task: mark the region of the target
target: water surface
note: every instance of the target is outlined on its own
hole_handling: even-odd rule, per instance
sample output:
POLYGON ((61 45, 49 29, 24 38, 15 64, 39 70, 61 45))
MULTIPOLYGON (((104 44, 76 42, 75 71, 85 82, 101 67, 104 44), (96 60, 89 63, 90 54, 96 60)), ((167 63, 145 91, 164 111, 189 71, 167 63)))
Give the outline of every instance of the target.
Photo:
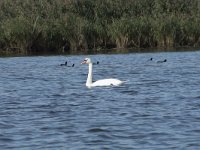
POLYGON ((0 58, 0 145, 1 149, 18 149, 22 150, 31 149, 61 149, 76 150, 118 149, 146 149, 150 150, 161 149, 199 149, 200 145, 199 141, 200 137, 200 90, 199 86, 200 82, 200 52, 172 52, 170 53, 145 53, 141 54, 137 53, 125 54, 80 56, 74 55, 75 56, 25 57, 0 58), (94 80, 108 78, 112 77, 129 81, 123 85, 118 87, 97 88, 89 89, 85 87, 88 66, 79 64, 85 57, 91 57, 94 62, 99 61, 100 65, 95 65, 93 70, 94 80), (65 60, 69 60, 69 64, 75 63, 75 67, 62 67, 58 65, 65 62, 65 60), (156 63, 156 61, 167 59, 166 63, 156 63), (154 61, 146 61, 152 57, 154 61))

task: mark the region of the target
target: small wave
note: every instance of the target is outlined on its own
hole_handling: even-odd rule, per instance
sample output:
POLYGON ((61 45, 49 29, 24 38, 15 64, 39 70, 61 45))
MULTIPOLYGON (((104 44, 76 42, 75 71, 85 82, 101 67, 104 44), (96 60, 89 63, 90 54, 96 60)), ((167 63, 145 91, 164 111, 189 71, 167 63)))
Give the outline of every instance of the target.
POLYGON ((195 97, 198 99, 200 99, 200 96, 195 97))
POLYGON ((10 138, 4 137, 0 137, 0 142, 13 142, 14 140, 10 138))
POLYGON ((97 143, 105 143, 107 141, 101 140, 93 140, 91 141, 89 142, 94 144, 97 143))
POLYGON ((51 96, 56 97, 62 97, 66 95, 63 93, 59 94, 54 94, 51 96))
POLYGON ((130 95, 134 95, 138 94, 138 91, 128 90, 124 90, 126 91, 121 91, 121 93, 130 95))
POLYGON ((148 134, 152 137, 166 136, 171 136, 167 133, 163 132, 153 132, 148 134))
POLYGON ((96 132, 109 132, 109 131, 104 129, 98 128, 93 128, 86 131, 91 132, 93 133, 96 132))
POLYGON ((4 123, 0 123, 0 129, 8 129, 16 127, 15 126, 11 124, 4 123))

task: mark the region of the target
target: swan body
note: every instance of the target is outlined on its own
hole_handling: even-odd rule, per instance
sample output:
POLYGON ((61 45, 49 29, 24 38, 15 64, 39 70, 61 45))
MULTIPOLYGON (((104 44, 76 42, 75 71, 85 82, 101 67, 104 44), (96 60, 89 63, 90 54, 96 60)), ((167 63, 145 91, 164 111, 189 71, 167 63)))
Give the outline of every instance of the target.
POLYGON ((93 87, 98 86, 117 86, 123 83, 124 82, 117 79, 101 79, 103 80, 99 80, 95 82, 94 82, 91 84, 86 84, 86 86, 88 86, 89 88, 89 86, 93 87))
POLYGON ((123 81, 116 79, 112 78, 108 79, 97 80, 96 82, 92 82, 92 67, 93 63, 92 63, 90 58, 85 58, 83 62, 80 64, 88 64, 89 66, 89 70, 87 79, 86 84, 87 87, 92 88, 90 87, 105 86, 118 86, 123 83, 123 81))

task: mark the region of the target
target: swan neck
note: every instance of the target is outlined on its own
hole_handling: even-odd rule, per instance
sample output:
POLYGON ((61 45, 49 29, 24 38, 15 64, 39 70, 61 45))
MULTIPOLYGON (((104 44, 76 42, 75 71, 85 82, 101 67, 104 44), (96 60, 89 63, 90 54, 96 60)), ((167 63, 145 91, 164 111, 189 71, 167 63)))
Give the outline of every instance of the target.
POLYGON ((90 63, 89 66, 89 70, 87 79, 86 86, 90 86, 92 83, 92 63, 90 63))

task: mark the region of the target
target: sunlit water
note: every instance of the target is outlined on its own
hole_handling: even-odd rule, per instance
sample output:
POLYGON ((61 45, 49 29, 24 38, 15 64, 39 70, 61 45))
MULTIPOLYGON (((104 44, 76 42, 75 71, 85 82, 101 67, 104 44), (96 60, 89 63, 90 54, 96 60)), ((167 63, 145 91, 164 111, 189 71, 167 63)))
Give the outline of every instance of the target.
POLYGON ((0 58, 0 149, 17 149, 22 150, 31 149, 80 150, 115 149, 123 150, 132 149, 152 150, 171 149, 200 149, 200 52, 174 52, 172 53, 146 53, 140 54, 134 53, 130 54, 78 56, 25 57, 0 58), (117 87, 98 88, 88 89, 85 85, 88 69, 88 65, 80 65, 80 62, 86 57, 91 57, 94 62, 99 61, 101 64, 93 66, 93 75, 94 80, 108 78, 112 77, 128 81, 121 86, 117 87), (67 59, 69 64, 75 63, 75 67, 62 67, 58 65, 65 62, 67 59), (157 60, 163 60, 168 59, 165 63, 156 63, 157 60), (155 61, 146 61, 152 57, 155 61))

